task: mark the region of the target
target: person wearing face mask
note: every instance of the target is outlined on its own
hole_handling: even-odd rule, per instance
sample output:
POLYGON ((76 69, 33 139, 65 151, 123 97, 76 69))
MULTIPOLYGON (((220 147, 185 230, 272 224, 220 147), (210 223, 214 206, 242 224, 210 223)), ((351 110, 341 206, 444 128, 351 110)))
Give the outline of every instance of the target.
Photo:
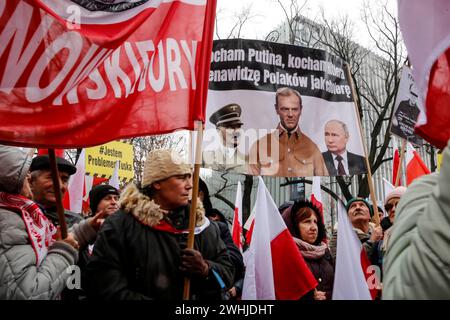
POLYGON ((219 109, 210 116, 209 120, 216 128, 220 140, 219 147, 213 150, 205 150, 203 153, 203 166, 214 170, 223 171, 233 171, 237 173, 245 173, 246 156, 239 151, 238 147, 240 143, 241 135, 241 128, 243 124, 241 120, 242 109, 237 103, 231 103, 219 109))
POLYGON ((298 201, 284 211, 282 215, 287 227, 294 239, 306 263, 316 279, 318 283, 318 285, 313 292, 309 293, 305 299, 312 298, 315 300, 330 300, 332 296, 334 277, 334 271, 335 267, 333 259, 327 245, 324 241, 326 237, 325 227, 319 209, 308 201, 298 201))

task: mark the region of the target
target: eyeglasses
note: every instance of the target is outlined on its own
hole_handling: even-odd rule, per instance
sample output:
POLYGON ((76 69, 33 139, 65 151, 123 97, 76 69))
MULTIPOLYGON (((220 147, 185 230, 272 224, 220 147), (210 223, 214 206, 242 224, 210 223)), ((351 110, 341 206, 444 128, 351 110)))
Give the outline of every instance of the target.
POLYGON ((395 206, 395 208, 397 207, 399 202, 398 201, 396 202, 386 204, 385 209, 387 210, 385 211, 389 211, 392 210, 395 206))

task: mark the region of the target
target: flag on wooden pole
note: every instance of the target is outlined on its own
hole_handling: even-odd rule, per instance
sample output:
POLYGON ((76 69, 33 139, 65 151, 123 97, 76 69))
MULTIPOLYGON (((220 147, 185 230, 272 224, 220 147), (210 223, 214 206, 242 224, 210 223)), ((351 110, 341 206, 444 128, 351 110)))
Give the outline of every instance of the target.
POLYGON ((407 142, 406 165, 406 171, 407 185, 411 184, 413 180, 423 175, 429 174, 430 170, 427 167, 423 161, 420 156, 414 148, 411 143, 407 142))

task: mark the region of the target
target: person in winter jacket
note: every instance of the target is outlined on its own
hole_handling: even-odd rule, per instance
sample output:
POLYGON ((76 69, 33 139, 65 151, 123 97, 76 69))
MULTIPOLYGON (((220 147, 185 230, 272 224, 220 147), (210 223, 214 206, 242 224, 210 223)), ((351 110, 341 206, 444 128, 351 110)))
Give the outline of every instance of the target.
MULTIPOLYGON (((31 175, 30 184, 34 197, 34 201, 38 204, 45 215, 55 226, 59 225, 58 215, 56 208, 56 199, 54 191, 49 156, 47 155, 38 155, 32 160, 30 168, 31 175)), ((62 199, 69 188, 68 187, 70 176, 76 173, 76 167, 68 161, 60 157, 56 157, 56 163, 58 168, 60 180, 60 188, 62 199)), ((68 210, 64 210, 67 227, 71 227, 75 224, 80 222, 82 218, 80 214, 68 210)))
POLYGON ((450 140, 443 152, 442 165, 439 173, 434 173, 418 178, 410 185, 399 201, 395 214, 395 221, 384 261, 383 299, 450 299, 450 191, 450 140))
MULTIPOLYGON (((32 200, 32 194, 29 183, 29 170, 32 155, 18 148, 0 145, 0 207, 0 299, 57 299, 66 285, 66 281, 71 274, 65 271, 69 267, 75 264, 78 258, 78 248, 82 244, 83 237, 77 238, 73 233, 69 233, 67 239, 61 240, 57 235, 57 229, 45 216, 41 210, 32 200)), ((76 228, 75 233, 80 233, 80 229, 76 228)))
POLYGON ((315 300, 330 300, 332 296, 334 277, 334 261, 329 250, 327 245, 324 241, 326 237, 325 227, 319 209, 309 201, 296 201, 293 206, 285 210, 282 215, 287 227, 294 239, 304 259, 319 284, 312 293, 315 300))
POLYGON ((106 219, 99 234, 91 257, 87 265, 88 289, 88 296, 99 299, 116 300, 145 300, 149 299, 164 300, 181 300, 183 296, 184 277, 189 277, 191 281, 191 299, 208 300, 221 298, 222 290, 218 277, 229 287, 234 276, 234 269, 225 245, 220 237, 220 231, 216 224, 210 223, 206 217, 202 204, 198 201, 196 213, 194 249, 186 249, 190 206, 189 201, 192 187, 191 168, 177 155, 168 150, 153 150, 148 155, 144 166, 141 190, 134 183, 126 187, 120 198, 120 210, 106 219))

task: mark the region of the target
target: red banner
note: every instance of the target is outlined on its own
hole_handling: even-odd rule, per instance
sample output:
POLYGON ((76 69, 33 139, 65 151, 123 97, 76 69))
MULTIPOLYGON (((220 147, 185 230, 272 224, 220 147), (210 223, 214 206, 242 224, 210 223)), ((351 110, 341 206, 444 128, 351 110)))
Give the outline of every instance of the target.
POLYGON ((153 0, 105 1, 93 0, 36 0, 12 1, 0 0, 0 142, 25 146, 73 148, 100 144, 115 139, 171 132, 177 129, 193 129, 195 120, 204 120, 216 0, 153 0))

